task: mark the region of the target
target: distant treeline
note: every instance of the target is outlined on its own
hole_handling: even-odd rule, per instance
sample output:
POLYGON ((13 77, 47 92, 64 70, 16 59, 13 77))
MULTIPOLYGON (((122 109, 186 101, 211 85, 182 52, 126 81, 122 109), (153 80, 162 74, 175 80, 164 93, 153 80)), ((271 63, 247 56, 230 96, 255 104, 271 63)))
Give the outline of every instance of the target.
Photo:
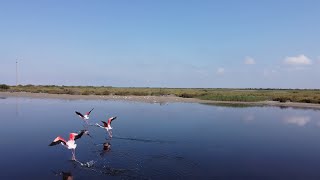
POLYGON ((107 95, 130 96, 130 95, 137 96, 176 96, 186 98, 194 98, 206 100, 223 101, 241 101, 245 102, 268 101, 293 102, 313 103, 320 104, 320 89, 286 89, 264 88, 189 88, 165 88, 143 87, 123 87, 101 86, 68 86, 46 85, 27 85, 9 86, 4 84, 0 84, 0 91, 17 92, 45 93, 54 94, 86 95, 107 95))

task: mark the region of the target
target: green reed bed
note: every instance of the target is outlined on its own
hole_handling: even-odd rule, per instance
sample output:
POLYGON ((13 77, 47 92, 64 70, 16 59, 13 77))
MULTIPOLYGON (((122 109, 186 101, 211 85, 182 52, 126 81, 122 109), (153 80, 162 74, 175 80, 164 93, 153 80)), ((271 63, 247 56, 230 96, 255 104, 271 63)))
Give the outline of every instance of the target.
POLYGON ((129 96, 165 96, 170 95, 185 98, 194 98, 206 100, 223 101, 236 101, 247 102, 268 101, 291 102, 311 103, 320 104, 320 90, 316 89, 312 90, 306 89, 300 90, 302 89, 231 89, 209 88, 149 88, 129 87, 125 88, 119 87, 102 86, 98 87, 92 86, 66 86, 44 85, 29 85, 9 86, 4 84, 0 84, 0 91, 19 92, 44 93, 53 94, 87 95, 106 95, 129 96))

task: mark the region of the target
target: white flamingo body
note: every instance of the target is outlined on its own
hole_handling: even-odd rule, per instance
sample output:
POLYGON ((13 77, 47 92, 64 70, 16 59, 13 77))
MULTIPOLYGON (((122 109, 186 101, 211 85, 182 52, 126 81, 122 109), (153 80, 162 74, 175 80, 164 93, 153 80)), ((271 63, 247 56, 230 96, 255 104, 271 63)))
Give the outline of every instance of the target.
POLYGON ((67 141, 66 145, 68 149, 76 149, 77 145, 77 143, 76 145, 74 140, 70 140, 68 141, 67 141))

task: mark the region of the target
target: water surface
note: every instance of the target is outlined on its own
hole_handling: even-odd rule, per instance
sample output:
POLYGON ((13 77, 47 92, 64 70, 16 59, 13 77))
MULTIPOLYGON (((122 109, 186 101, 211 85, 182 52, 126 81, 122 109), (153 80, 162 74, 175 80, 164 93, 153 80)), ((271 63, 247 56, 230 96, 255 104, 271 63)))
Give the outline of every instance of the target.
POLYGON ((211 106, 194 103, 182 103, 152 104, 137 102, 98 100, 68 100, 52 99, 18 98, 0 98, 1 127, 0 174, 1 179, 60 179, 69 175, 76 179, 223 179, 320 179, 320 173, 320 112, 315 110, 269 107, 231 107, 211 106), (77 140, 76 159, 84 165, 77 162, 71 161, 71 151, 60 145, 51 147, 47 145, 58 135, 68 138, 70 132, 77 132, 87 127, 93 138, 85 136, 77 140), (86 126, 73 111, 85 112, 94 107, 89 123, 99 123, 111 116, 119 116, 113 123, 113 136, 111 140, 103 129, 92 126, 86 126), (102 144, 107 142, 111 143, 111 149, 103 150, 102 144), (91 167, 86 166, 85 162, 94 163, 91 167))

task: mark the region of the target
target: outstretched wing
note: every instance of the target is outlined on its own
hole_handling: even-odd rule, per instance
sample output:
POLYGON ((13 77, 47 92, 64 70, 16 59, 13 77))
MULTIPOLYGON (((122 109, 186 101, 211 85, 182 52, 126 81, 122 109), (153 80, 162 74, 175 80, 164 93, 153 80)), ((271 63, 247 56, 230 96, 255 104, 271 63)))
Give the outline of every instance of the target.
POLYGON ((88 113, 87 111, 86 115, 90 115, 91 111, 95 108, 92 108, 88 113))
POLYGON ((110 120, 111 118, 111 122, 117 118, 118 117, 111 117, 110 120))
POLYGON ((108 124, 112 125, 111 124, 111 122, 117 118, 118 117, 112 117, 108 119, 108 124))
POLYGON ((76 140, 82 137, 83 135, 84 134, 88 132, 87 130, 81 130, 81 132, 79 134, 75 135, 74 141, 75 140, 76 140))
POLYGON ((74 112, 82 118, 84 118, 84 115, 83 115, 79 112, 76 111, 74 112))
POLYGON ((100 121, 103 123, 104 127, 108 127, 108 123, 104 121, 100 121))
POLYGON ((65 145, 66 145, 66 141, 62 138, 59 136, 58 137, 54 139, 55 140, 48 145, 51 146, 52 146, 62 143, 65 145))

